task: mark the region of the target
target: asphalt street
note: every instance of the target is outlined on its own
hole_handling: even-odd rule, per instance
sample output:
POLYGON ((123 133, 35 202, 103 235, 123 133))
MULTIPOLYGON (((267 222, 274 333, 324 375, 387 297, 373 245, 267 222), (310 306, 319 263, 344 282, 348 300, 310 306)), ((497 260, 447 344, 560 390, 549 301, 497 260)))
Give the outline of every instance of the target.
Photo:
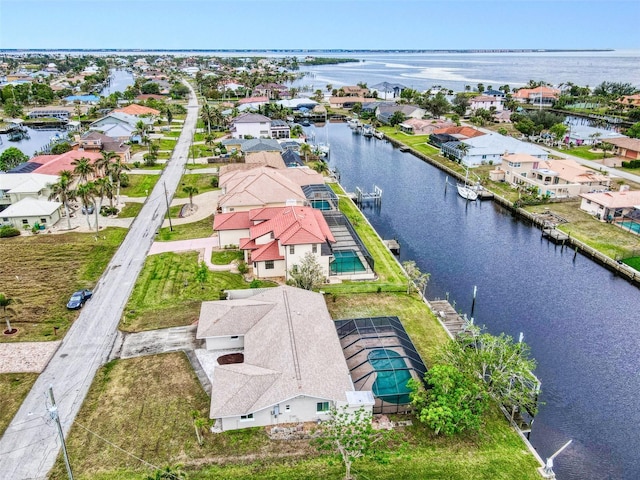
MULTIPOLYGON (((49 363, 38 379, 0 440, 0 478, 13 480, 30 479, 44 479, 54 464, 61 447, 54 422, 49 417, 48 389, 52 385, 65 437, 72 424, 94 379, 97 369, 107 361, 117 335, 117 326, 136 280, 143 266, 157 230, 161 227, 167 208, 183 174, 198 115, 198 108, 195 92, 191 89, 188 107, 188 114, 171 160, 163 171, 162 176, 131 226, 129 232, 94 289, 94 296, 84 307, 49 363)), ((63 295, 69 292, 59 292, 63 295)))

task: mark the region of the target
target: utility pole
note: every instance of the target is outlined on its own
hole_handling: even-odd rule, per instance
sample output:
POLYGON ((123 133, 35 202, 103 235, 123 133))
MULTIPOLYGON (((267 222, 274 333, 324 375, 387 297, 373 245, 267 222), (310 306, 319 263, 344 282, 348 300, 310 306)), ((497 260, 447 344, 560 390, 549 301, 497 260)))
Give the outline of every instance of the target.
POLYGON ((58 432, 62 447, 63 455, 68 476, 69 480, 73 480, 73 476, 67 452, 65 440, 58 413, 57 405, 56 405, 53 392, 53 388, 51 385, 49 388, 49 393, 51 404, 49 408, 49 412, 51 417, 56 423, 58 432))
POLYGON ((167 192, 166 188, 166 184, 167 183, 163 182, 164 191, 165 195, 165 199, 167 208, 167 214, 169 222, 170 229, 171 233, 173 231, 172 226, 172 224, 170 214, 170 210, 169 205, 167 192))

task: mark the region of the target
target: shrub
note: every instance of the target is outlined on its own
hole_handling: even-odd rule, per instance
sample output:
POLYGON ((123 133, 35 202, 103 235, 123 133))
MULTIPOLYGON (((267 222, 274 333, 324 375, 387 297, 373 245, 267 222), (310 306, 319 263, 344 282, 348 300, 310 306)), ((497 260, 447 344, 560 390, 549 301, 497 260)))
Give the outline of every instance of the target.
POLYGON ((133 165, 135 168, 139 168, 140 166, 141 165, 139 161, 135 161, 134 163, 133 161, 133 165))
POLYGON ((104 216, 114 215, 118 213, 118 209, 115 207, 106 206, 102 206, 100 212, 101 215, 104 216))
POLYGON ((249 287, 253 289, 254 288, 260 288, 261 284, 261 282, 257 279, 253 279, 250 283, 249 287))
POLYGON ((247 264, 244 260, 241 260, 238 264, 237 266, 239 273, 243 275, 247 273, 249 269, 248 265, 247 264))
POLYGON ((129 178, 128 174, 127 174, 123 172, 123 173, 120 174, 120 186, 123 188, 125 188, 129 186, 130 184, 129 178))
POLYGON ((20 235, 20 231, 12 226, 10 225, 4 225, 0 227, 0 238, 6 238, 10 237, 19 236, 20 235))
POLYGON ((218 188, 219 182, 219 178, 216 176, 212 178, 210 182, 211 187, 216 188, 218 188))

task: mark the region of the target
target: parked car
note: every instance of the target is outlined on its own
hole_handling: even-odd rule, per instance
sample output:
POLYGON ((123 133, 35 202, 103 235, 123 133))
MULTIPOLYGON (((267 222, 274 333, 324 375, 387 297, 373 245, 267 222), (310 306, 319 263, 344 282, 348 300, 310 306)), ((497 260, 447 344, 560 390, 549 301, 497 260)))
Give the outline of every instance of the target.
POLYGON ((82 206, 82 214, 93 214, 94 210, 94 206, 92 205, 87 206, 89 207, 82 206))
POLYGON ((67 308, 72 310, 76 309, 80 309, 84 304, 84 303, 92 297, 92 291, 85 289, 78 291, 74 292, 67 304, 67 308))

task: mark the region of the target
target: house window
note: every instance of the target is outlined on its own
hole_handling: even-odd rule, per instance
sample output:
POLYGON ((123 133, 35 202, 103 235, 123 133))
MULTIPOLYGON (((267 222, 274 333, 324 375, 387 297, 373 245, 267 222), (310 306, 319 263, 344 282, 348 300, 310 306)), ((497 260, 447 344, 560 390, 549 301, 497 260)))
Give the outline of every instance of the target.
POLYGON ((291 412, 291 407, 290 405, 286 405, 285 407, 285 411, 289 412, 290 410, 291 412))
POLYGON ((267 260, 269 261, 265 261, 265 269, 274 269, 274 261, 272 260, 267 260))
POLYGON ((238 336, 232 336, 229 338, 234 339, 238 339, 238 336))
POLYGON ((274 239, 274 232, 270 232, 270 239, 274 239))
POLYGON ((329 402, 317 402, 317 412, 328 412, 329 410, 329 402))
POLYGON ((292 254, 296 253, 295 252, 295 245, 290 245, 289 249, 289 253, 292 254))
POLYGON ((251 413, 247 415, 241 415, 240 420, 241 421, 252 421, 254 420, 254 416, 253 413, 251 413))
POLYGON ((22 224, 24 225, 28 225, 28 220, 26 219, 22 219, 22 224))
POLYGON ((3 222, 8 222, 9 220, 9 218, 8 217, 4 217, 3 220, 3 222))
POLYGON ((41 224, 46 224, 46 220, 45 218, 41 218, 40 221, 41 224))
POLYGON ((316 254, 317 252, 317 244, 313 244, 312 247, 312 253, 316 254))
POLYGON ((587 200, 586 202, 587 204, 591 204, 592 203, 591 200, 587 200))

